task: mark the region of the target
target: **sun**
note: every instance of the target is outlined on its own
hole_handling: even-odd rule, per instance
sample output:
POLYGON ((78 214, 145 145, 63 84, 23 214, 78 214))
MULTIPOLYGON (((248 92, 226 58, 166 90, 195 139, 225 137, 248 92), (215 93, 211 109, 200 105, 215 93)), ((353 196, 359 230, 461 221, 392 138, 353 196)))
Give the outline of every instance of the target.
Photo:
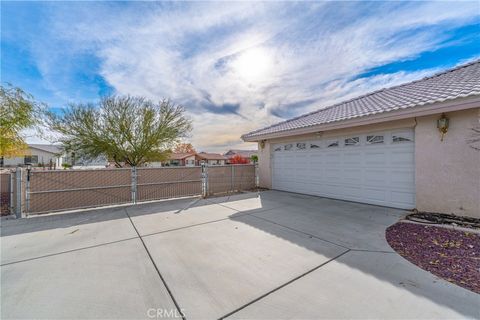
POLYGON ((236 73, 240 75, 243 79, 247 81, 252 82, 264 79, 270 72, 272 65, 272 58, 269 53, 265 49, 259 48, 253 48, 247 50, 243 52, 234 60, 233 64, 233 68, 236 73))

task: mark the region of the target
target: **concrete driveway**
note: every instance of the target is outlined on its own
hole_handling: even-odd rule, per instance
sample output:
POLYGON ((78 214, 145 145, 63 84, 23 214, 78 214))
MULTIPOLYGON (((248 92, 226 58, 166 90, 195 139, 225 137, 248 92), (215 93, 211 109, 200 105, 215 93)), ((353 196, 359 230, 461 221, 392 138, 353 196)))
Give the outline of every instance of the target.
POLYGON ((185 199, 72 213, 43 216, 15 221, 3 221, 1 228, 1 318, 148 318, 152 319, 175 318, 200 319, 236 318, 242 319, 395 318, 480 318, 480 296, 436 277, 416 267, 392 251, 384 237, 385 229, 406 214, 400 210, 281 192, 267 191, 210 199, 185 199))

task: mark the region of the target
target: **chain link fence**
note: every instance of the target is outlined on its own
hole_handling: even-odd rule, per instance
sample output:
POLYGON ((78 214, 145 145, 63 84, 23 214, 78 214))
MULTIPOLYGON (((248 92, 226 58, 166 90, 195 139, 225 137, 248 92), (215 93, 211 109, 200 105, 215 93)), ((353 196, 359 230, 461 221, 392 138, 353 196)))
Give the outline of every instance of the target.
POLYGON ((208 166, 203 165, 192 167, 173 167, 151 168, 147 167, 135 168, 59 170, 38 171, 18 168, 9 178, 2 179, 0 185, 3 195, 9 194, 9 212, 21 217, 27 214, 35 214, 76 209, 95 207, 190 196, 208 196, 256 189, 257 184, 257 170, 255 165, 242 165, 208 166), (8 184, 3 182, 8 179, 8 184))
POLYGON ((12 189, 12 176, 10 172, 3 172, 1 173, 0 174, 0 215, 7 215, 11 213, 11 209, 12 205, 11 203, 12 199, 11 193, 12 193, 11 187, 12 189))
POLYGON ((256 188, 256 167, 253 165, 228 165, 226 166, 216 166, 208 167, 207 172, 208 179, 207 182, 207 195, 213 195, 228 192, 237 192, 243 190, 250 190, 256 188))
POLYGON ((39 213, 69 209, 83 208, 132 202, 131 181, 131 169, 93 169, 91 170, 61 170, 35 171, 27 172, 26 195, 26 212, 31 213, 39 213))
POLYGON ((136 201, 143 201, 182 197, 188 196, 201 195, 202 193, 202 172, 201 167, 174 167, 172 168, 139 168, 136 170, 137 174, 137 179, 136 183, 137 189, 136 201))

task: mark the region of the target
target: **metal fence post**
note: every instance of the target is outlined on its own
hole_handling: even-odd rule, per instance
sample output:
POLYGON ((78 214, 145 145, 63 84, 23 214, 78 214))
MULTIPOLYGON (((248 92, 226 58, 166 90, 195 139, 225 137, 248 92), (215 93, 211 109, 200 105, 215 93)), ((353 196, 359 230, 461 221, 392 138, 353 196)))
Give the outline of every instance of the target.
POLYGON ((31 171, 31 167, 29 164, 27 167, 26 187, 25 190, 25 211, 27 214, 30 210, 30 185, 31 171))
POLYGON ((202 161, 201 164, 201 170, 202 188, 202 197, 207 197, 208 193, 208 176, 207 167, 204 161, 202 161))
POLYGON ((232 163, 231 168, 231 190, 229 190, 233 193, 234 192, 235 174, 234 166, 232 163))
POLYGON ((14 192, 15 185, 14 187, 14 175, 11 171, 10 173, 10 185, 9 192, 10 190, 9 201, 9 214, 13 214, 14 212, 14 208, 15 206, 13 202, 14 194, 15 190, 14 192))
POLYGON ((258 190, 259 186, 259 171, 258 162, 255 162, 255 186, 258 190))
POLYGON ((133 166, 131 170, 131 193, 132 203, 135 204, 137 203, 137 170, 136 166, 133 166))
POLYGON ((19 167, 17 167, 16 172, 16 205, 15 212, 16 218, 21 218, 25 215, 23 215, 22 204, 22 169, 19 167))

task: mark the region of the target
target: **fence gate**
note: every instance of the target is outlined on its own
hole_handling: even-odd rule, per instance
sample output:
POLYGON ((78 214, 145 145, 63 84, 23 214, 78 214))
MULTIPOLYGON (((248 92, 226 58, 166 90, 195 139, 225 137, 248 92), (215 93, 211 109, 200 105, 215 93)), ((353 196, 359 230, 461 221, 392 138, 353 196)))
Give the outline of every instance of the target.
POLYGON ((25 195, 25 211, 28 213, 38 213, 70 209, 85 208, 106 205, 127 203, 132 201, 131 184, 131 168, 119 169, 99 169, 77 170, 56 170, 42 171, 28 170, 24 173, 26 182, 25 195))
POLYGON ((189 196, 206 196, 215 194, 255 189, 256 183, 256 169, 254 165, 230 165, 226 166, 167 167, 155 168, 148 167, 134 168, 96 169, 64 170, 50 170, 42 171, 17 169, 19 175, 15 175, 16 192, 14 200, 21 213, 40 213, 111 205, 189 196))
POLYGON ((136 201, 143 201, 182 197, 187 196, 202 195, 202 176, 201 167, 173 167, 151 168, 147 167, 137 168, 136 187, 136 201))
POLYGON ((244 190, 251 190, 255 188, 257 183, 256 178, 256 169, 255 165, 234 165, 216 166, 217 165, 207 167, 207 195, 211 195, 223 193, 237 192, 244 190))

